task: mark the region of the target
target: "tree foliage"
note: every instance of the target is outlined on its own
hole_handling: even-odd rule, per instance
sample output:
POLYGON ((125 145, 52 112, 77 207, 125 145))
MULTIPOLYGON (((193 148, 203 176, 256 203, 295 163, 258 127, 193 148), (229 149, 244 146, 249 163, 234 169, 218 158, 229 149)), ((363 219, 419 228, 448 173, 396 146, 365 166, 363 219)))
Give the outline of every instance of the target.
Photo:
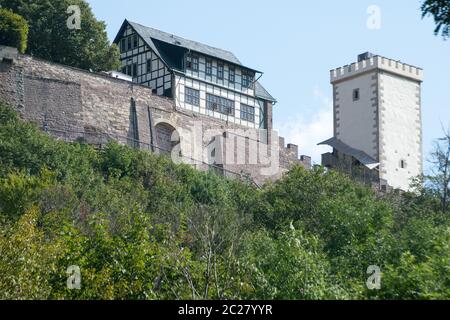
POLYGON ((422 5, 421 10, 422 8, 422 16, 424 17, 430 15, 433 17, 436 25, 436 27, 434 31, 437 36, 440 32, 444 39, 447 39, 450 35, 450 0, 425 0, 422 5))
POLYGON ((27 47, 27 44, 29 28, 27 21, 21 16, 12 12, 11 10, 0 8, 0 44, 17 48, 19 52, 24 53, 27 47))
POLYGON ((435 147, 431 155, 431 159, 430 160, 432 167, 430 174, 426 175, 425 178, 430 190, 436 194, 441 200, 441 207, 443 212, 447 213, 450 199, 450 131, 444 132, 444 137, 440 139, 435 143, 435 147))
POLYGON ((119 52, 117 46, 110 44, 107 37, 105 23, 96 19, 88 3, 83 0, 36 0, 32 1, 22 0, 0 0, 0 6, 11 10, 25 18, 29 25, 28 45, 26 53, 50 61, 84 69, 91 69, 96 71, 117 69, 119 65, 119 52), (73 5, 80 7, 80 29, 70 29, 67 24, 71 14, 68 8, 73 5))
POLYGON ((425 188, 414 193, 379 195, 340 174, 319 169, 307 171, 300 167, 293 168, 283 179, 258 189, 249 184, 208 173, 201 173, 186 165, 174 165, 169 159, 112 143, 100 151, 86 145, 54 140, 31 124, 23 123, 11 109, 1 106, 0 111, 0 299, 450 299, 449 260, 449 217, 440 210, 440 198, 425 188), (380 266, 382 273, 381 290, 368 290, 366 269, 372 265, 380 266), (79 266, 81 273, 81 289, 67 287, 68 266, 79 266))

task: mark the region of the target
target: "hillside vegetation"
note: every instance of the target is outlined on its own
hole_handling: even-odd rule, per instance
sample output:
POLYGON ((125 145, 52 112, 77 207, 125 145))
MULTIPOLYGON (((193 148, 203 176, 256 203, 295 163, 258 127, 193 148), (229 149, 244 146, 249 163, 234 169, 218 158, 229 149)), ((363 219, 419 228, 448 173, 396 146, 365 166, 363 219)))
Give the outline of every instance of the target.
POLYGON ((300 167, 293 168, 282 180, 259 189, 246 183, 227 179, 211 173, 201 173, 186 165, 176 165, 166 158, 112 143, 99 151, 87 145, 54 140, 33 125, 22 122, 15 113, 3 105, 0 109, 0 299, 389 299, 450 299, 450 225, 448 216, 439 210, 440 201, 420 188, 416 194, 378 196, 370 190, 337 173, 317 169, 306 171, 300 167), (366 285, 369 265, 378 265, 382 272, 381 290, 369 290, 366 285), (79 266, 81 273, 81 289, 68 289, 68 266, 79 266))

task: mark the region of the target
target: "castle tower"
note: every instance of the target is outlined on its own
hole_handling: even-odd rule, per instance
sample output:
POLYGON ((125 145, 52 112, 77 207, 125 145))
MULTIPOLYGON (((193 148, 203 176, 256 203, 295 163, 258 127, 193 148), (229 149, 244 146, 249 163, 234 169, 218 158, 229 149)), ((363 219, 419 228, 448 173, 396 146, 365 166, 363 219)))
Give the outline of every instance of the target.
POLYGON ((325 167, 342 169, 368 184, 376 185, 383 188, 388 186, 406 191, 410 189, 411 178, 415 177, 422 173, 423 162, 422 157, 421 96, 422 69, 390 59, 369 53, 365 53, 358 56, 358 62, 331 71, 331 82, 333 86, 334 114, 334 137, 322 143, 333 147, 333 153, 323 154, 322 163, 325 167))

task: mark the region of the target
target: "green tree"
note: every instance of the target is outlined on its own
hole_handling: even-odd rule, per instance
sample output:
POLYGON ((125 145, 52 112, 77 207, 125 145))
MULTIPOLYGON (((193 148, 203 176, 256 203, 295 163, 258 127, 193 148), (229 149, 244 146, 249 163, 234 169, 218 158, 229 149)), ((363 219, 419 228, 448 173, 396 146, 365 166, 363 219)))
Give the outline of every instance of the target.
POLYGON ((119 52, 117 46, 110 44, 107 36, 105 23, 96 19, 88 3, 83 0, 37 0, 33 1, 21 0, 0 0, 0 4, 3 8, 7 8, 22 16, 28 21, 30 28, 26 53, 50 61, 84 69, 91 69, 96 71, 117 69, 119 65, 119 52), (67 24, 71 13, 68 8, 73 5, 80 7, 80 29, 69 29, 67 24))
POLYGON ((49 243, 45 240, 44 233, 39 229, 38 225, 39 211, 35 206, 28 211, 14 224, 3 225, 0 229, 0 299, 12 300, 33 299, 48 299, 49 295, 52 290, 52 286, 50 282, 50 274, 56 270, 56 262, 59 258, 60 248, 57 243, 49 243))
POLYGON ((0 8, 0 44, 17 48, 19 52, 24 53, 27 47, 27 43, 29 28, 27 21, 21 16, 12 12, 11 10, 0 8))
POLYGON ((379 298, 386 299, 437 299, 446 300, 450 299, 450 269, 450 228, 439 230, 432 243, 432 246, 424 258, 419 258, 408 251, 402 254, 399 262, 395 264, 388 264, 383 272, 381 289, 378 295, 379 298))
POLYGON ((175 165, 169 159, 114 143, 101 150, 82 144, 57 141, 33 125, 21 121, 16 113, 0 103, 0 299, 394 299, 449 299, 450 217, 442 213, 440 195, 419 183, 417 192, 405 193, 379 194, 339 173, 318 168, 308 171, 300 167, 294 168, 281 179, 258 189, 251 185, 210 173, 202 173, 186 165, 175 165), (378 265, 382 271, 381 290, 368 290, 366 268, 371 265, 378 265), (79 266, 81 271, 81 290, 70 290, 67 286, 68 266, 79 266))
POLYGON ((440 32, 445 40, 450 36, 450 0, 425 0, 421 7, 422 13, 422 17, 430 15, 434 18, 436 26, 434 31, 437 36, 440 32))
POLYGON ((437 141, 434 150, 431 155, 431 162, 433 166, 430 174, 426 176, 426 182, 428 183, 428 187, 436 193, 440 197, 441 201, 441 208, 443 213, 446 213, 448 210, 450 195, 450 131, 445 133, 445 136, 437 141))
POLYGON ((339 284, 338 279, 332 276, 329 260, 322 250, 322 245, 319 238, 314 236, 309 236, 300 230, 296 230, 292 224, 289 228, 281 227, 275 236, 264 230, 248 233, 244 243, 244 247, 241 261, 246 267, 247 282, 242 293, 251 299, 280 299, 303 300, 326 299, 345 299, 351 296, 339 284))

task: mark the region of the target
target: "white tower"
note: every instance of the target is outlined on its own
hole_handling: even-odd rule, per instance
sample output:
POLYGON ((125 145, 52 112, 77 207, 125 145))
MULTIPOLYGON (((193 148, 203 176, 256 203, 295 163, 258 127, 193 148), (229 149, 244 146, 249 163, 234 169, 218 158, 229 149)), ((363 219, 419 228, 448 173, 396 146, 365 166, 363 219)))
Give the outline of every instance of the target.
POLYGON ((378 182, 381 186, 385 185, 406 191, 410 189, 411 179, 422 173, 423 162, 422 157, 421 96, 422 69, 383 57, 366 53, 358 56, 358 62, 331 71, 331 82, 333 86, 334 106, 334 138, 322 143, 333 147, 333 154, 323 154, 323 166, 334 167, 343 161, 350 165, 345 168, 351 170, 356 166, 362 167, 364 176, 370 176, 371 183, 378 182))

